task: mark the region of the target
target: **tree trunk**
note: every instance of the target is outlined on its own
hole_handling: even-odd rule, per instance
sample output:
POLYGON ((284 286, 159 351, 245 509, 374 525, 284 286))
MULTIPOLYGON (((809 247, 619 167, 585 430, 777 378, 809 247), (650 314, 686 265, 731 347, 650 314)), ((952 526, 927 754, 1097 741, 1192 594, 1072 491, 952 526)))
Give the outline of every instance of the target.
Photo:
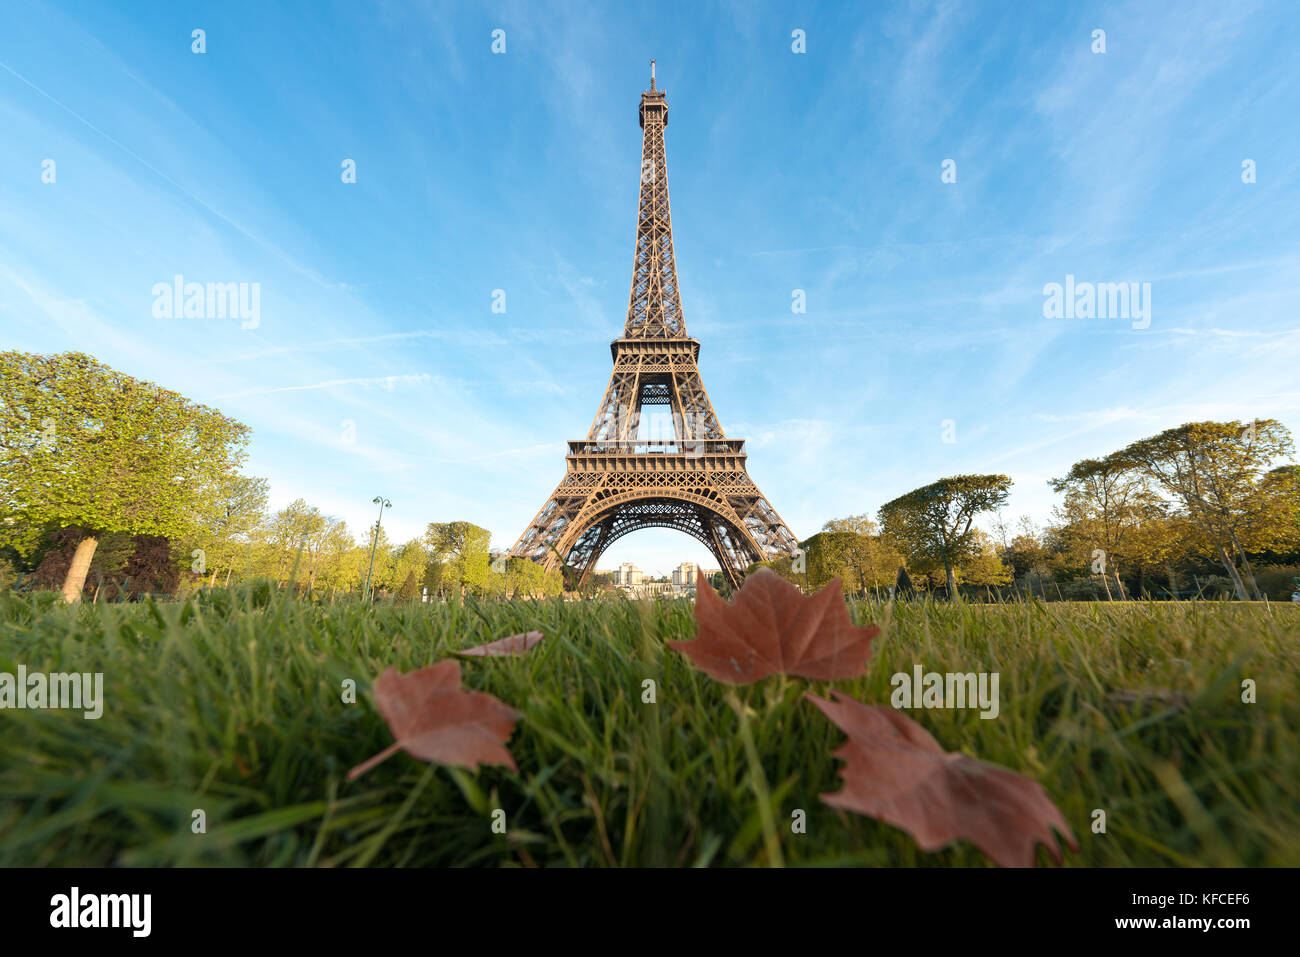
POLYGON ((1175 601, 1179 601, 1178 592, 1178 586, 1176 576, 1171 562, 1166 562, 1165 566, 1168 576, 1171 594, 1171 599, 1175 601))
POLYGON ((62 588, 63 600, 69 604, 80 602, 89 568, 98 543, 97 538, 88 535, 78 543, 62 588))
POLYGON ((1242 562, 1250 588, 1254 594, 1255 601, 1264 601, 1264 596, 1260 589, 1254 576, 1252 567, 1249 562, 1244 552, 1241 555, 1242 562))
POLYGON ((1103 571, 1100 577, 1102 578, 1105 592, 1106 592, 1108 601, 1113 601, 1114 599, 1108 585, 1108 581, 1103 571))
POLYGON ((945 557, 945 568, 949 601, 954 602, 958 601, 957 594, 955 576, 945 557))
POLYGON ((1118 574, 1118 570, 1116 565, 1112 565, 1113 574, 1116 580, 1121 599, 1127 601, 1128 597, 1126 593, 1122 582, 1118 574))
POLYGON ((1235 564, 1224 549, 1219 545, 1218 550, 1221 562, 1229 574, 1235 588, 1238 600, 1245 601, 1250 600, 1244 583, 1235 564))
POLYGON ((1256 580, 1253 574, 1253 570, 1243 549, 1237 539, 1234 532, 1231 536, 1235 548, 1240 557, 1255 600, 1262 601, 1263 597, 1256 580))

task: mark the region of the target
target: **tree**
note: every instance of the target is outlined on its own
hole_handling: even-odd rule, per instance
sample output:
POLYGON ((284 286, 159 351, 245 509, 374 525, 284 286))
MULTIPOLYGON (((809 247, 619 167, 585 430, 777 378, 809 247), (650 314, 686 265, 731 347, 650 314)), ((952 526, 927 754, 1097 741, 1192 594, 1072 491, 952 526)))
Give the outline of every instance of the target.
POLYGON ((296 570, 299 575, 307 574, 309 585, 314 577, 315 566, 332 520, 320 512, 319 508, 309 505, 303 498, 298 498, 274 515, 268 523, 268 541, 276 549, 275 574, 277 580, 286 580, 296 570))
POLYGON ((1056 514, 1064 523, 1058 531, 1073 560, 1094 568, 1104 577, 1110 571, 1124 598, 1119 577, 1120 565, 1142 561, 1137 530, 1142 524, 1154 522, 1164 517, 1165 507, 1146 476, 1115 454, 1101 459, 1084 459, 1074 464, 1066 477, 1048 480, 1052 490, 1065 495, 1064 505, 1056 508, 1056 514))
POLYGON ((978 529, 972 529, 973 538, 972 555, 962 562, 960 572, 962 579, 969 585, 988 587, 997 587, 1011 583, 1013 577, 1011 568, 1005 564, 1000 556, 993 538, 978 529))
POLYGON ((1164 569, 1171 597, 1176 601, 1179 587, 1174 565, 1184 560, 1188 554, 1194 534, 1189 523, 1177 513, 1168 509, 1164 509, 1137 522, 1128 534, 1124 549, 1130 563, 1138 572, 1138 594, 1145 592, 1145 579, 1147 570, 1164 569))
POLYGON ((799 543, 799 547, 803 550, 805 573, 794 573, 792 559, 784 557, 775 561, 766 561, 748 568, 746 577, 759 567, 768 567, 802 588, 806 584, 810 591, 816 591, 837 577, 841 579, 841 588, 846 595, 855 593, 860 589, 855 570, 851 565, 850 554, 854 547, 855 536, 852 532, 830 531, 824 527, 822 531, 799 543))
POLYGON ((1241 532, 1242 542, 1246 551, 1284 553, 1300 548, 1300 465, 1285 465, 1273 469, 1263 475, 1256 486, 1256 494, 1248 500, 1241 532))
POLYGON ((416 600, 419 596, 415 572, 411 569, 407 574, 397 594, 397 600, 405 602, 411 602, 416 600))
POLYGON ((1266 522, 1258 510, 1262 503, 1274 508, 1285 507, 1285 495, 1261 495, 1261 473, 1276 460, 1295 451, 1289 431, 1274 419, 1264 419, 1245 424, 1238 422, 1191 422, 1130 444, 1115 457, 1157 484, 1179 504, 1184 515, 1197 532, 1196 543, 1200 549, 1215 557, 1228 573, 1239 599, 1261 598, 1242 540, 1249 539, 1252 530, 1275 525, 1271 518, 1266 522), (1241 573, 1243 569, 1251 587, 1249 592, 1241 573))
POLYGON ((730 580, 726 574, 720 570, 718 570, 707 576, 707 580, 715 592, 721 597, 729 600, 733 593, 733 589, 731 585, 730 580))
POLYGON ((817 581, 820 567, 821 582, 827 582, 839 572, 828 572, 817 558, 824 553, 817 543, 818 535, 800 545, 805 551, 805 563, 806 571, 795 571, 793 557, 786 555, 780 555, 774 558, 752 563, 747 566, 745 573, 746 578, 762 568, 766 568, 802 590, 806 584, 812 587, 817 587, 812 583, 817 581))
POLYGON ((463 595, 468 591, 481 593, 488 584, 490 572, 490 531, 465 521, 455 521, 448 523, 431 523, 428 527, 424 539, 434 560, 446 563, 447 567, 444 571, 444 579, 463 595))
MULTIPOLYGON (((99 587, 107 581, 110 590, 103 595, 106 599, 119 597, 125 575, 125 567, 133 552, 135 544, 133 536, 123 532, 100 532, 98 544, 89 566, 83 591, 95 586, 99 587)), ((59 589, 66 580, 79 543, 89 530, 78 526, 70 526, 53 531, 42 544, 41 558, 32 575, 32 584, 41 589, 59 589)))
POLYGON ((1021 520, 1019 533, 1012 538, 1009 548, 1003 553, 1003 558, 1011 565, 1015 578, 1020 578, 1037 569, 1042 569, 1047 567, 1052 558, 1052 550, 1043 542, 1043 536, 1026 515, 1021 520))
MULTIPOLYGON (((333 590, 355 591, 359 592, 363 588, 370 559, 370 543, 359 544, 354 541, 350 532, 344 527, 336 533, 339 542, 327 555, 322 572, 321 583, 333 590)), ((380 560, 376 555, 377 568, 380 560)))
POLYGON ((78 602, 100 535, 111 532, 180 538, 193 529, 195 511, 243 461, 250 430, 243 424, 152 383, 132 378, 78 352, 49 356, 8 350, 0 354, 0 532, 6 543, 29 549, 46 532, 75 525, 84 529, 63 584, 64 601, 78 602))
POLYGON ((895 586, 894 595, 898 597, 909 597, 915 593, 915 587, 904 565, 900 564, 897 570, 897 574, 895 580, 895 586))
POLYGON ((899 497, 881 507, 879 517, 883 531, 902 551, 922 567, 942 564, 946 577, 949 599, 955 601, 957 596, 954 566, 975 556, 977 542, 971 531, 975 515, 1004 506, 1012 481, 1006 475, 961 475, 942 479, 899 497))
POLYGON ((401 582, 404 590, 407 579, 411 579, 418 593, 418 589, 428 583, 430 562, 428 549, 423 538, 415 538, 393 549, 391 571, 388 576, 394 584, 401 582))
MULTIPOLYGON (((561 595, 563 588, 563 581, 559 569, 545 569, 539 564, 520 557, 507 557, 503 577, 503 587, 509 587, 509 593, 506 597, 521 595, 530 598, 543 598, 561 595)), ((603 590, 608 590, 608 581, 603 585, 598 581, 594 583, 603 590)))
POLYGON ((312 588, 318 583, 322 588, 337 589, 349 589, 361 586, 368 557, 368 549, 358 547, 345 521, 329 519, 321 538, 313 568, 312 588), (353 552, 361 553, 353 556, 353 552))
POLYGON ((212 497, 201 503, 196 518, 196 529, 180 543, 182 563, 188 567, 192 565, 191 558, 196 550, 202 555, 206 569, 210 571, 210 583, 215 584, 219 571, 224 568, 228 580, 237 562, 257 531, 264 524, 268 493, 267 479, 236 474, 221 477, 212 497))
POLYGON ((894 583, 897 570, 903 562, 903 556, 879 535, 877 524, 863 514, 841 519, 832 519, 825 523, 822 531, 801 545, 807 552, 809 587, 815 589, 836 576, 842 577, 842 587, 846 594, 861 594, 872 588, 878 589, 894 583))

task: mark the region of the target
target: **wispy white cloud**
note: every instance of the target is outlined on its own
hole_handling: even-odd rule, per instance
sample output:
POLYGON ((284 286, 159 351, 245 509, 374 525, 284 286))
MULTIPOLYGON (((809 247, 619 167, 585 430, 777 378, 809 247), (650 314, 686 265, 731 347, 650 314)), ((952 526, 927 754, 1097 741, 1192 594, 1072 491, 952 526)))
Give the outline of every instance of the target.
POLYGON ((396 384, 410 382, 429 381, 431 377, 427 373, 415 374, 337 379, 316 383, 285 386, 269 386, 255 387, 225 394, 212 396, 205 400, 209 402, 218 400, 285 392, 296 392, 335 388, 352 385, 375 386, 391 391, 396 384))

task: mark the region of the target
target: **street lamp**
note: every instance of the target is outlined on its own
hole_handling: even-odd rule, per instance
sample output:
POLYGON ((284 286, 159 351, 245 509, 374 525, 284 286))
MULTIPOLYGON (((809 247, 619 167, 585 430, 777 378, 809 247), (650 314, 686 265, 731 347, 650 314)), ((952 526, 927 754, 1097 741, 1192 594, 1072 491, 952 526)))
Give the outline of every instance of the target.
POLYGON ((379 536, 384 508, 391 508, 393 503, 381 496, 376 496, 371 502, 380 505, 379 514, 375 527, 365 589, 367 600, 371 600, 370 589, 374 558, 379 536))

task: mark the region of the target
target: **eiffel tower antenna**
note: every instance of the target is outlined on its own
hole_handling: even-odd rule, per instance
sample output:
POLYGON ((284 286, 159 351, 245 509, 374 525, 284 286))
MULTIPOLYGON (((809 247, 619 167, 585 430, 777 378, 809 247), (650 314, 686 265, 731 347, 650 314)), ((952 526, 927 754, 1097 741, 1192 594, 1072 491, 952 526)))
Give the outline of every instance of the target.
POLYGON ((664 132, 669 117, 665 91, 656 88, 655 60, 651 61, 650 89, 642 93, 639 112, 643 143, 633 270, 624 335, 610 343, 614 369, 587 439, 569 441, 565 476, 509 552, 554 569, 562 563, 576 575, 579 588, 589 580, 601 555, 614 541, 638 529, 656 527, 676 529, 694 537, 709 549, 734 587, 739 587, 752 563, 799 553, 797 540, 748 475, 743 439, 728 439, 718 421, 698 371, 699 341, 688 336, 678 286, 670 214, 664 132))

